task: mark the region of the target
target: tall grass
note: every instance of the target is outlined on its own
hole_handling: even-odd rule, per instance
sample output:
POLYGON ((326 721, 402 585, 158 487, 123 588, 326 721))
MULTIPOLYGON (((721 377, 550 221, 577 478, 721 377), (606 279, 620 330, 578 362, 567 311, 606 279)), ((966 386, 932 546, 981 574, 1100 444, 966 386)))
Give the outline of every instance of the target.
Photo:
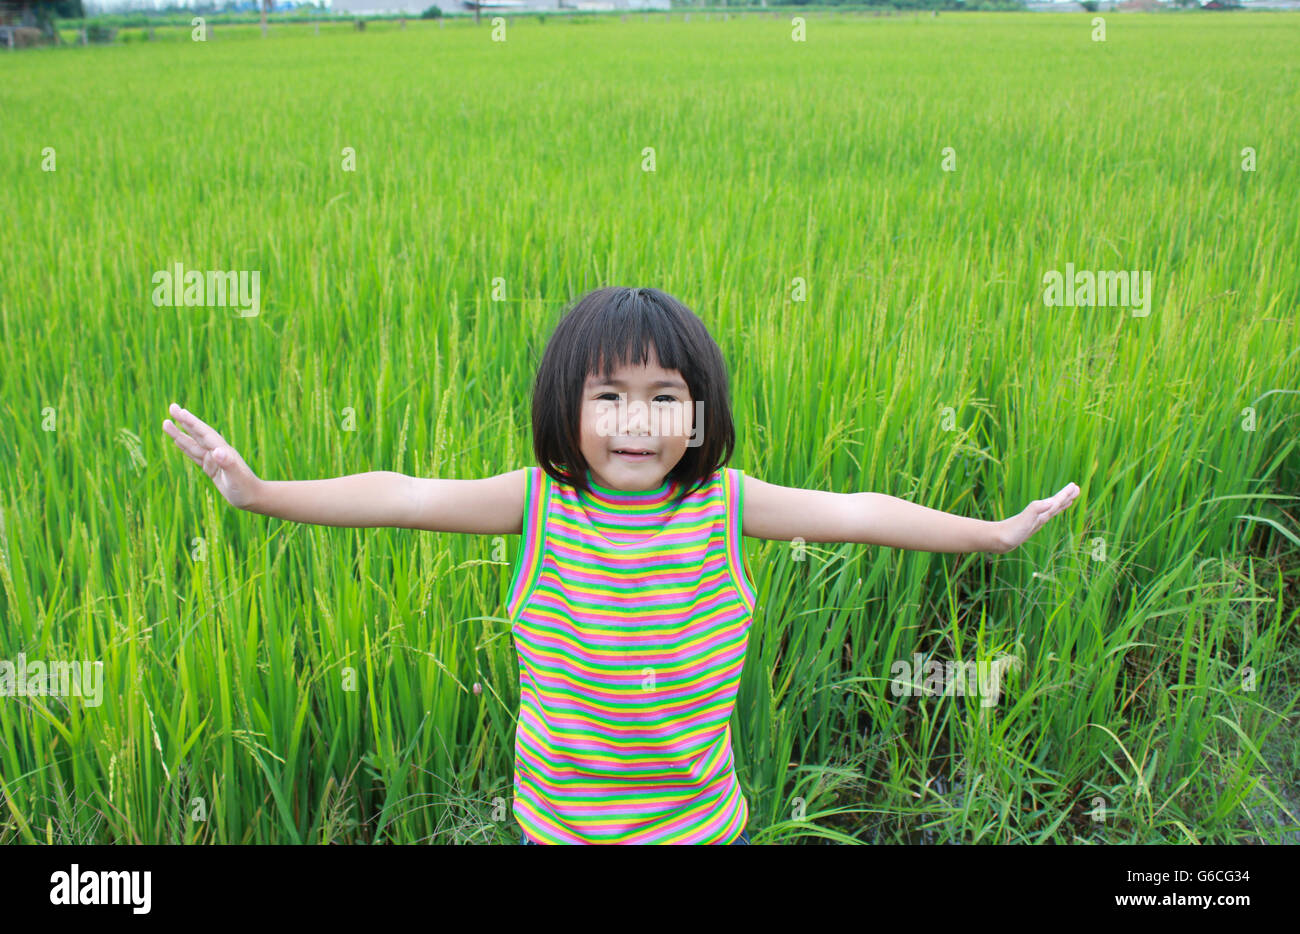
POLYGON ((94 659, 103 662, 105 698, 0 697, 0 840, 36 842, 516 842, 509 806, 518 672, 502 607, 518 539, 295 525, 232 510, 160 429, 176 399, 219 429, 266 479, 306 479, 381 469, 448 478, 486 476, 530 464, 528 389, 547 336, 565 302, 599 284, 658 285, 703 316, 732 367, 739 468, 771 483, 840 491, 877 490, 962 514, 1001 519, 1074 480, 1078 503, 1011 555, 936 555, 848 545, 746 541, 760 598, 732 730, 755 841, 1274 841, 1296 824, 1296 561, 1300 229, 1295 16, 1110 16, 1104 44, 1083 14, 810 19, 806 44, 791 41, 788 21, 510 22, 504 44, 467 24, 410 23, 406 31, 217 30, 217 39, 0 54, 0 212, 10 233, 0 285, 0 659, 94 659), (916 653, 942 660, 1019 658, 1000 699, 894 696, 890 666, 916 653), (152 305, 151 274, 180 260, 187 268, 261 271, 262 314, 152 305), (1070 262, 1080 269, 1151 269, 1156 292, 1147 318, 1116 307, 1046 308, 1041 276, 1070 262), (1257 171, 1241 171, 1242 148, 1257 151, 1257 171))

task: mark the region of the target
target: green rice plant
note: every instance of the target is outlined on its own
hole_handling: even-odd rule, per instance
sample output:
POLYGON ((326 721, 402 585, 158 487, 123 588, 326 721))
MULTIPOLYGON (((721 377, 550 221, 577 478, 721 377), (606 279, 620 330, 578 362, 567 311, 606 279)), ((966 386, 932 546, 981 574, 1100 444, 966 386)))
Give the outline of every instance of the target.
POLYGON ((480 478, 530 464, 528 390, 546 338, 566 302, 600 284, 656 285, 702 316, 728 358, 739 441, 732 465, 773 484, 839 491, 875 490, 961 514, 999 519, 1072 480, 1083 494, 1061 521, 1009 555, 919 553, 856 545, 746 541, 759 599, 731 732, 755 842, 1275 842, 1296 828, 1297 539, 1300 241, 1297 83, 1277 80, 1293 62, 1300 22, 1284 14, 1111 16, 1102 42, 1085 13, 813 18, 801 43, 784 19, 509 21, 504 43, 469 22, 321 26, 216 25, 213 42, 161 27, 154 42, 0 53, 0 208, 12 246, 0 280, 0 657, 101 662, 102 704, 64 696, 0 696, 0 840, 30 842, 340 843, 517 842, 510 806, 518 675, 504 604, 517 538, 296 525, 230 509, 159 429, 174 399, 216 424, 266 479, 308 479, 374 470, 480 478), (896 694, 892 667, 917 655, 936 660, 1015 660, 992 707, 971 696, 896 694), (188 269, 258 271, 260 311, 153 303, 154 274, 179 261, 188 269), (1150 309, 1044 303, 1044 275, 1066 267, 1151 272, 1150 309))

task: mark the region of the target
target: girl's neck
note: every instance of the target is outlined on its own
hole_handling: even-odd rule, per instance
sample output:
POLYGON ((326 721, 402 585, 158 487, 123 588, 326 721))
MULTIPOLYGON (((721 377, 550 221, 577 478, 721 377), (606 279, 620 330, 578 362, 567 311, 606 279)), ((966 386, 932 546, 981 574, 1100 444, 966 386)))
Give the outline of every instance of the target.
POLYGON ((601 485, 593 477, 591 472, 588 468, 584 474, 591 493, 580 491, 583 497, 608 510, 616 511, 620 509, 653 507, 659 505, 665 505, 670 501, 675 490, 675 483, 665 476, 662 484, 653 489, 641 491, 624 491, 601 485))

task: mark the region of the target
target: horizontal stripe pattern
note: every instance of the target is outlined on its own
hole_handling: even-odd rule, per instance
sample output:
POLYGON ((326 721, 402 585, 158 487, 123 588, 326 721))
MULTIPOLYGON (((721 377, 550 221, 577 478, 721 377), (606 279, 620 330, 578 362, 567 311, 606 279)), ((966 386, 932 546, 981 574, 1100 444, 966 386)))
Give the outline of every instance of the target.
POLYGON ((745 829, 749 808, 735 775, 729 726, 741 674, 756 595, 741 549, 742 473, 721 468, 700 488, 674 504, 679 487, 668 479, 656 490, 625 492, 593 484, 590 494, 554 480, 539 467, 529 468, 523 533, 507 603, 520 669, 520 711, 516 733, 514 814, 528 839, 540 843, 733 843, 745 829))

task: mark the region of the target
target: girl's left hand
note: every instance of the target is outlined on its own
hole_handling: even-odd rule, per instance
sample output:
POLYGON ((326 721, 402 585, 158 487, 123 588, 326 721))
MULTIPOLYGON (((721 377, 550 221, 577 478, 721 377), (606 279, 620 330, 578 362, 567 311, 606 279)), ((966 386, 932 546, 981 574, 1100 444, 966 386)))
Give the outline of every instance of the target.
POLYGON ((1016 548, 1030 537, 1051 518, 1068 507, 1075 499, 1080 491, 1078 486, 1072 482, 1050 498, 1031 502, 1020 514, 1004 520, 999 523, 1003 547, 999 553, 1006 553, 1016 548))

